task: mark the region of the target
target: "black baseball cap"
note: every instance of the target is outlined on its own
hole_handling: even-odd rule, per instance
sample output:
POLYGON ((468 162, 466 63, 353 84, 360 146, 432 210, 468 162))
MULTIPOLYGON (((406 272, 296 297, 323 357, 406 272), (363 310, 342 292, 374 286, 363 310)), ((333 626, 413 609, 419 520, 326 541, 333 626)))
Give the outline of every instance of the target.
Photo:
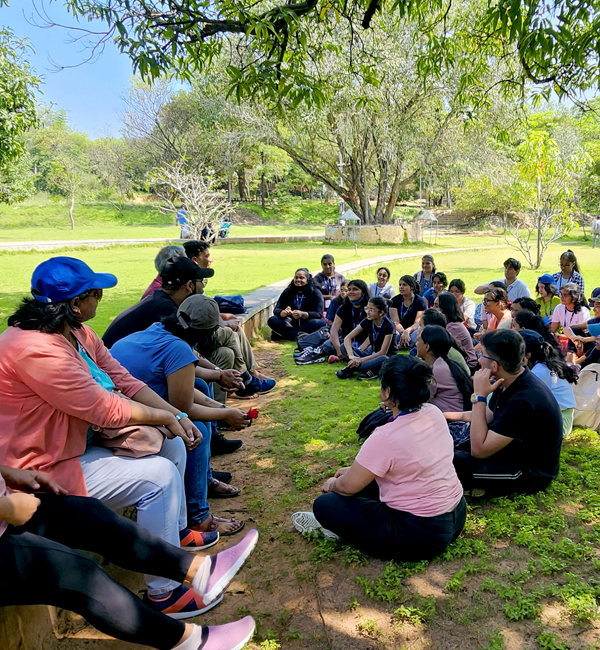
POLYGON ((161 274, 161 278, 163 282, 163 286, 179 286, 193 280, 214 277, 214 270, 210 268, 203 268, 198 266, 190 259, 186 257, 177 257, 168 262, 161 274))

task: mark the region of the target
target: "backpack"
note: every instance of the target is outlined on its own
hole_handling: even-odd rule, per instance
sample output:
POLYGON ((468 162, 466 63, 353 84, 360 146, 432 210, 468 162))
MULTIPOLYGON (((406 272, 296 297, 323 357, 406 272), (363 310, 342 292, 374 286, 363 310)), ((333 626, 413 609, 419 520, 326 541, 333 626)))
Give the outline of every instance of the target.
POLYGON ((574 411, 574 425, 585 427, 598 431, 600 430, 600 364, 595 363, 587 366, 581 370, 577 383, 572 385, 576 401, 576 405, 574 411))
POLYGON ((242 314, 248 313, 244 305, 244 300, 242 294, 236 294, 238 295, 224 296, 215 295, 214 298, 218 305, 221 313, 242 314))

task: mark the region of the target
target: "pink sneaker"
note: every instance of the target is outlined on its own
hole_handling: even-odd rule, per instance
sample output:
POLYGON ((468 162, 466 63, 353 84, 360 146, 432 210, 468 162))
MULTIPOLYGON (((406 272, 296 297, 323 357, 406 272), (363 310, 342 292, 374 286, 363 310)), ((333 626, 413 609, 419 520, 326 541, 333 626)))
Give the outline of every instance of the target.
POLYGON ((333 364, 339 361, 339 357, 335 355, 330 355, 328 358, 328 362, 329 364, 333 364))
POLYGON ((196 593, 201 595, 204 603, 208 604, 222 594, 256 546, 259 536, 257 529, 251 529, 238 544, 223 551, 214 556, 207 558, 194 577, 192 585, 196 593))
POLYGON ((240 650, 246 645, 253 635, 255 628, 255 621, 250 615, 242 619, 235 622, 217 626, 202 627, 202 643, 199 649, 204 650, 240 650))

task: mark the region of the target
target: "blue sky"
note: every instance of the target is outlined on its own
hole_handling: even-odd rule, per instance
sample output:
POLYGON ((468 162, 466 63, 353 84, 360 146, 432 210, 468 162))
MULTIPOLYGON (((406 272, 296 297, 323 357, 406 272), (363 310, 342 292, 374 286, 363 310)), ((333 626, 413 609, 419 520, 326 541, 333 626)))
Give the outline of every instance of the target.
MULTIPOLYGON (((122 96, 126 93, 133 71, 128 57, 119 53, 112 43, 107 44, 102 54, 92 63, 82 63, 89 55, 89 51, 80 43, 70 42, 77 33, 60 27, 41 28, 31 23, 43 23, 35 8, 44 9, 53 22, 65 25, 77 25, 76 20, 66 12, 62 1, 38 0, 12 0, 11 7, 0 7, 0 25, 11 28, 17 37, 28 39, 36 52, 27 57, 37 74, 43 78, 41 100, 67 112, 71 126, 74 130, 86 132, 93 138, 109 135, 117 135, 122 126, 119 115, 123 108, 122 96), (57 71, 56 66, 75 66, 57 71)), ((88 27, 90 23, 82 23, 81 27, 88 27)))

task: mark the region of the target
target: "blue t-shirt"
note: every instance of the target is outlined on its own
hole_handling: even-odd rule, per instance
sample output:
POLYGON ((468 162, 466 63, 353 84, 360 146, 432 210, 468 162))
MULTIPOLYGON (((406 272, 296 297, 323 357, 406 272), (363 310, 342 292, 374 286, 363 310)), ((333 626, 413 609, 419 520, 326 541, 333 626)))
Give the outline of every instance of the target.
POLYGON ((78 351, 79 353, 87 364, 90 370, 93 380, 103 388, 111 392, 115 389, 115 385, 109 375, 105 371, 98 367, 88 354, 86 350, 78 342, 78 351))
POLYGON ((190 364, 196 364, 198 360, 191 347, 186 342, 167 331, 161 323, 154 323, 145 330, 131 334, 115 343, 111 349, 112 356, 136 378, 144 382, 164 399, 168 401, 168 390, 167 377, 177 371, 190 364))
POLYGON ((538 362, 533 367, 531 371, 533 375, 537 377, 549 388, 556 399, 562 411, 563 410, 576 407, 576 402, 572 385, 565 379, 560 379, 555 373, 554 375, 545 364, 538 362))

